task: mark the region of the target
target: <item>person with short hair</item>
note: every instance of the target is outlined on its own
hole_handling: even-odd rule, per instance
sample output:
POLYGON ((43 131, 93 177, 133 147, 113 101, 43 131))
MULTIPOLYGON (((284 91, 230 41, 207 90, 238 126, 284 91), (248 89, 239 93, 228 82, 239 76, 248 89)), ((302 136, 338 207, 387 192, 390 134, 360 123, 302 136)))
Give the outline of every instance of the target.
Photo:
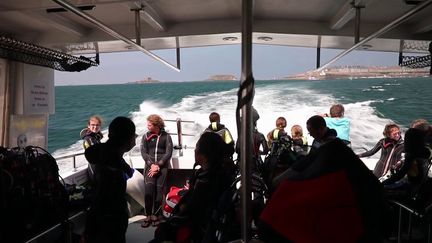
POLYGON ((306 123, 308 132, 314 139, 309 153, 312 153, 321 146, 326 143, 336 138, 336 131, 333 129, 329 129, 326 125, 324 118, 318 115, 316 115, 309 118, 306 123))
POLYGON ((124 153, 132 149, 135 145, 135 140, 137 136, 135 133, 135 125, 129 118, 123 117, 116 117, 110 124, 108 130, 109 130, 108 139, 105 143, 101 143, 91 146, 85 150, 85 156, 89 163, 96 166, 94 181, 94 187, 92 191, 92 201, 87 216, 84 237, 86 243, 97 243, 101 242, 112 243, 126 243, 125 234, 127 229, 129 216, 126 195, 126 190, 127 178, 132 177, 133 171, 123 158, 124 153))
POLYGON ((82 130, 81 129, 80 136, 83 140, 83 145, 84 149, 86 149, 92 145, 100 143, 102 138, 103 138, 103 135, 101 131, 102 122, 102 118, 98 115, 94 115, 90 117, 88 121, 87 128, 86 128, 82 130))
POLYGON ((327 126, 328 128, 336 130, 337 136, 339 138, 346 144, 350 144, 350 121, 348 118, 344 117, 344 114, 345 110, 343 105, 341 104, 336 104, 331 106, 330 111, 330 115, 326 114, 324 114, 324 118, 327 126))
MULTIPOLYGON (((101 131, 102 122, 102 118, 98 115, 94 115, 89 118, 87 126, 88 127, 80 131, 80 136, 83 140, 83 145, 84 149, 86 149, 93 145, 101 143, 101 141, 103 137, 103 135, 101 131)), ((91 182, 93 180, 94 175, 94 171, 96 166, 89 163, 87 171, 91 182)))
POLYGON ((232 146, 234 150, 234 141, 232 136, 229 130, 225 125, 220 123, 221 119, 219 113, 215 112, 211 112, 209 116, 210 125, 203 131, 206 132, 213 132, 221 136, 221 137, 224 141, 227 144, 232 145, 232 146))
MULTIPOLYGON (((189 190, 184 195, 174 209, 171 215, 165 222, 161 223, 155 234, 155 239, 150 242, 215 242, 216 234, 208 234, 207 230, 211 228, 211 224, 214 223, 214 218, 215 210, 218 209, 220 199, 234 181, 232 174, 227 168, 232 166, 234 162, 226 155, 231 153, 230 146, 226 144, 220 136, 215 133, 209 132, 205 132, 200 137, 195 146, 195 162, 194 169, 198 166, 190 180, 189 190), (206 240, 203 239, 206 237, 211 237, 206 240)), ((226 224, 231 224, 234 222, 226 222, 226 224)))

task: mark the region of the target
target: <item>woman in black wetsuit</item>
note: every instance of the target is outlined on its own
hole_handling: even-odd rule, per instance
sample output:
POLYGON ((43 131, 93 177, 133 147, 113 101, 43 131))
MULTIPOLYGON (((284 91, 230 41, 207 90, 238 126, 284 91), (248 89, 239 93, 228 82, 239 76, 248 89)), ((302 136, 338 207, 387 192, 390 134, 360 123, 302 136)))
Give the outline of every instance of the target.
POLYGON ((370 150, 365 152, 358 155, 360 157, 368 157, 373 155, 381 149, 381 156, 376 165, 373 171, 374 175, 378 178, 380 178, 387 174, 391 170, 389 169, 394 169, 400 166, 400 162, 402 158, 402 152, 404 151, 403 140, 401 137, 400 129, 399 126, 393 123, 391 123, 386 125, 383 132, 384 138, 378 141, 378 143, 370 150))
POLYGON ((143 135, 141 145, 141 153, 145 163, 144 177, 145 187, 145 194, 144 198, 145 206, 145 212, 146 218, 142 224, 143 227, 148 227, 151 223, 156 224, 158 223, 158 219, 162 212, 161 205, 163 198, 163 190, 165 186, 169 161, 171 158, 173 150, 173 145, 171 137, 164 129, 165 125, 163 119, 158 115, 153 114, 147 117, 147 124, 148 132, 143 135))

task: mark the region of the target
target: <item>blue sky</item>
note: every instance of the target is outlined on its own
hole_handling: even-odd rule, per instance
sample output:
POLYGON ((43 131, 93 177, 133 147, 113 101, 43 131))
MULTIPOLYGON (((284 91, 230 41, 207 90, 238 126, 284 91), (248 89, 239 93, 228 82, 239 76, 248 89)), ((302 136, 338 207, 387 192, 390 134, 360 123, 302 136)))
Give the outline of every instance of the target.
MULTIPOLYGON (((132 82, 144 79, 148 77, 162 81, 189 81, 206 80, 210 75, 223 74, 231 74, 240 79, 241 56, 241 45, 230 45, 228 46, 221 46, 190 48, 181 49, 181 72, 177 72, 172 69, 140 52, 109 53, 100 55, 100 65, 78 73, 63 72, 55 71, 55 85, 107 84, 132 82)), ((255 80, 262 80, 298 74, 315 68, 316 62, 316 49, 312 48, 277 46, 253 45, 253 72, 255 80)), ((354 51, 338 61, 333 65, 357 65, 380 66, 392 66, 397 65, 398 53, 391 53, 364 51, 354 51)), ((162 50, 153 52, 174 65, 176 61, 175 50, 162 50)), ((343 50, 321 49, 321 66, 343 50)))

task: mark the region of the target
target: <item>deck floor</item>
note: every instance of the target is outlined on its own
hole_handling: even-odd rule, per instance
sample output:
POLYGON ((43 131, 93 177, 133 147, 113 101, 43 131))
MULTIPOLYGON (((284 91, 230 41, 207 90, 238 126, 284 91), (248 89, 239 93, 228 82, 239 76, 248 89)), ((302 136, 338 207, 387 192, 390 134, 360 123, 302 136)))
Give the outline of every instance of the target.
POLYGON ((129 219, 129 224, 126 235, 126 242, 129 243, 144 243, 148 242, 153 239, 154 235, 154 232, 156 228, 151 226, 147 228, 142 228, 141 225, 142 221, 143 221, 145 216, 139 215, 133 217, 129 219))

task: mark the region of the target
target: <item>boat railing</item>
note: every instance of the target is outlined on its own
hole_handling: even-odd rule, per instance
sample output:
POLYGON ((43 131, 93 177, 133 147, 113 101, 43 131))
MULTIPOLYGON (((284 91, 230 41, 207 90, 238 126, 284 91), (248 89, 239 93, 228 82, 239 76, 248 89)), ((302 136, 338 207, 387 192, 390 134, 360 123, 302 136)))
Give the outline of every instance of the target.
POLYGON ((183 136, 196 136, 193 134, 183 133, 182 130, 182 123, 195 123, 195 121, 182 120, 181 118, 178 118, 174 120, 172 119, 167 119, 164 121, 171 122, 176 122, 176 125, 177 133, 168 133, 171 135, 177 135, 178 140, 178 144, 174 146, 174 149, 179 150, 179 156, 183 156, 183 149, 185 149, 189 147, 185 145, 183 145, 183 136))
POLYGON ((80 153, 75 153, 67 155, 56 157, 55 158, 57 162, 66 160, 71 159, 72 167, 73 171, 77 171, 77 168, 86 164, 81 162, 85 160, 77 160, 78 157, 83 156, 84 156, 84 152, 78 152, 80 153))
MULTIPOLYGON (((55 157, 56 160, 59 165, 61 171, 68 171, 77 172, 78 168, 87 164, 87 162, 84 156, 84 151, 76 153, 55 157), (72 164, 72 168, 69 167, 70 164, 72 164), (67 161, 65 162, 59 162, 61 161, 67 161), (66 160, 71 160, 69 161, 66 160)), ((182 128, 184 123, 195 123, 195 121, 187 120, 182 120, 180 117, 175 119, 165 119, 166 122, 176 122, 176 132, 170 133, 168 134, 177 136, 177 143, 174 147, 174 149, 179 151, 179 156, 183 156, 183 149, 193 149, 195 146, 188 146, 183 143, 183 137, 188 136, 192 137, 196 134, 184 133, 182 128)), ((128 153, 130 157, 133 157, 137 149, 133 149, 128 153)))

